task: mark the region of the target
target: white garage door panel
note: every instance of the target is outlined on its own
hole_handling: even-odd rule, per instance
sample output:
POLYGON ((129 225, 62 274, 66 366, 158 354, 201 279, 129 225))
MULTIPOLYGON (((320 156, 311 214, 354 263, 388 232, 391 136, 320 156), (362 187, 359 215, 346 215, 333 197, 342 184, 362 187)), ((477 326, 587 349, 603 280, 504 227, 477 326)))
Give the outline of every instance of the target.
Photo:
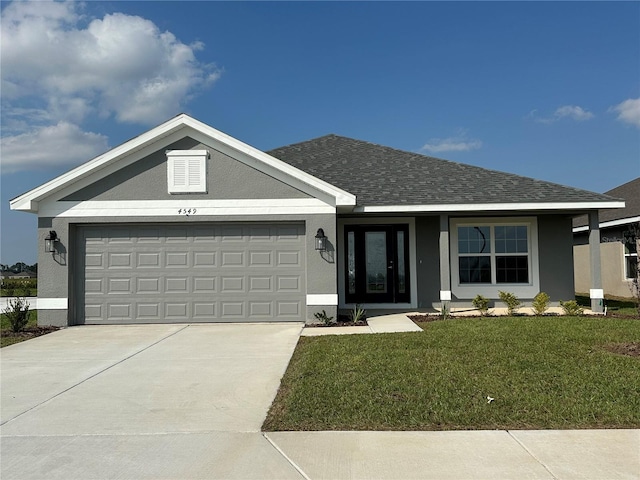
POLYGON ((303 320, 305 281, 304 254, 305 242, 304 225, 285 224, 279 225, 220 224, 216 225, 154 226, 99 226, 83 227, 80 231, 80 244, 85 248, 81 258, 78 314, 80 323, 129 323, 303 320))

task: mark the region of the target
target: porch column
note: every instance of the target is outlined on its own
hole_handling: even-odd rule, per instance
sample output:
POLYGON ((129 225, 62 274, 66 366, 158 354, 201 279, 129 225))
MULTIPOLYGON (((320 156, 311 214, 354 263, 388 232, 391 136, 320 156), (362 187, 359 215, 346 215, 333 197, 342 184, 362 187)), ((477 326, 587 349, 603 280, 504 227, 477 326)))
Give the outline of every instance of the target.
POLYGON ((449 216, 441 213, 440 218, 439 251, 440 269, 440 300, 443 305, 446 303, 448 305, 452 298, 451 289, 450 264, 449 243, 449 216))
POLYGON ((601 313, 604 311, 604 294, 602 286, 601 267, 600 242, 599 212, 596 210, 589 213, 589 240, 590 262, 591 284, 590 289, 591 311, 601 313))

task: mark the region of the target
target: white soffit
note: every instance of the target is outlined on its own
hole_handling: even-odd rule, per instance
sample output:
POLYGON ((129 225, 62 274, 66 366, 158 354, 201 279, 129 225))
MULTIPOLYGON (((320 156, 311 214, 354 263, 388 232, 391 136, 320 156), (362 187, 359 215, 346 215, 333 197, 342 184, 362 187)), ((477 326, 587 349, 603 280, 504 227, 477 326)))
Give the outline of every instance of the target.
MULTIPOLYGON (((299 189, 313 196, 319 192, 331 198, 334 206, 345 205, 356 205, 356 196, 351 194, 285 163, 261 151, 227 135, 185 114, 181 114, 158 126, 138 136, 28 192, 10 201, 11 210, 38 212, 38 201, 63 191, 68 194, 102 178, 138 160, 159 148, 158 141, 162 139, 168 144, 185 136, 190 136, 204 144, 216 142, 212 147, 218 149, 222 152, 299 189), (124 157, 128 157, 126 161, 120 162, 124 157), (87 179, 86 184, 81 181, 87 179)), ((58 194, 58 199, 64 196, 58 194)))

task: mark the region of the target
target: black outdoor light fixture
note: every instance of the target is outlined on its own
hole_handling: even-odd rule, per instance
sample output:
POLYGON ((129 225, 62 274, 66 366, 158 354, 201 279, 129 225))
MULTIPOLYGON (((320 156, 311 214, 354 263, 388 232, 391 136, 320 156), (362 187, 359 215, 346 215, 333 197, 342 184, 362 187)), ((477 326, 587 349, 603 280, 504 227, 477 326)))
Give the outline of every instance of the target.
POLYGON ((326 246, 327 238, 324 233, 324 230, 321 228, 319 228, 315 237, 315 249, 319 251, 324 251, 326 250, 326 246))
POLYGON ((49 233, 45 238, 45 252, 51 253, 55 253, 56 252, 55 243, 59 241, 56 231, 52 230, 53 231, 49 231, 49 233))

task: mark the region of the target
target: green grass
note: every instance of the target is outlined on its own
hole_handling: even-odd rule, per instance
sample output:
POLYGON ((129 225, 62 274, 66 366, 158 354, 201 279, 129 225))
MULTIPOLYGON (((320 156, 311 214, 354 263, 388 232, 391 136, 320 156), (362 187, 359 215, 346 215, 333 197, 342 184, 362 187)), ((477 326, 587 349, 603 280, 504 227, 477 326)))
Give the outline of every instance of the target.
MULTIPOLYGON (((35 335, 21 334, 14 334, 11 330, 11 326, 9 321, 5 314, 0 314, 0 348, 27 340, 33 337, 35 335)), ((29 311, 29 320, 26 328, 37 327, 37 311, 29 311)))
POLYGON ((640 428, 640 358, 610 353, 603 347, 610 343, 640 342, 640 320, 578 317, 505 317, 446 320, 420 324, 425 332, 390 334, 310 337, 301 338, 263 427, 266 431, 307 430, 397 430, 623 428, 640 428), (487 404, 487 395, 496 399, 487 404))
MULTIPOLYGON (((632 299, 627 299, 612 297, 605 295, 605 304, 607 307, 607 312, 613 314, 636 316, 638 315, 637 303, 632 299)), ((585 294, 576 294, 576 300, 578 304, 589 309, 591 304, 589 296, 585 294)))

